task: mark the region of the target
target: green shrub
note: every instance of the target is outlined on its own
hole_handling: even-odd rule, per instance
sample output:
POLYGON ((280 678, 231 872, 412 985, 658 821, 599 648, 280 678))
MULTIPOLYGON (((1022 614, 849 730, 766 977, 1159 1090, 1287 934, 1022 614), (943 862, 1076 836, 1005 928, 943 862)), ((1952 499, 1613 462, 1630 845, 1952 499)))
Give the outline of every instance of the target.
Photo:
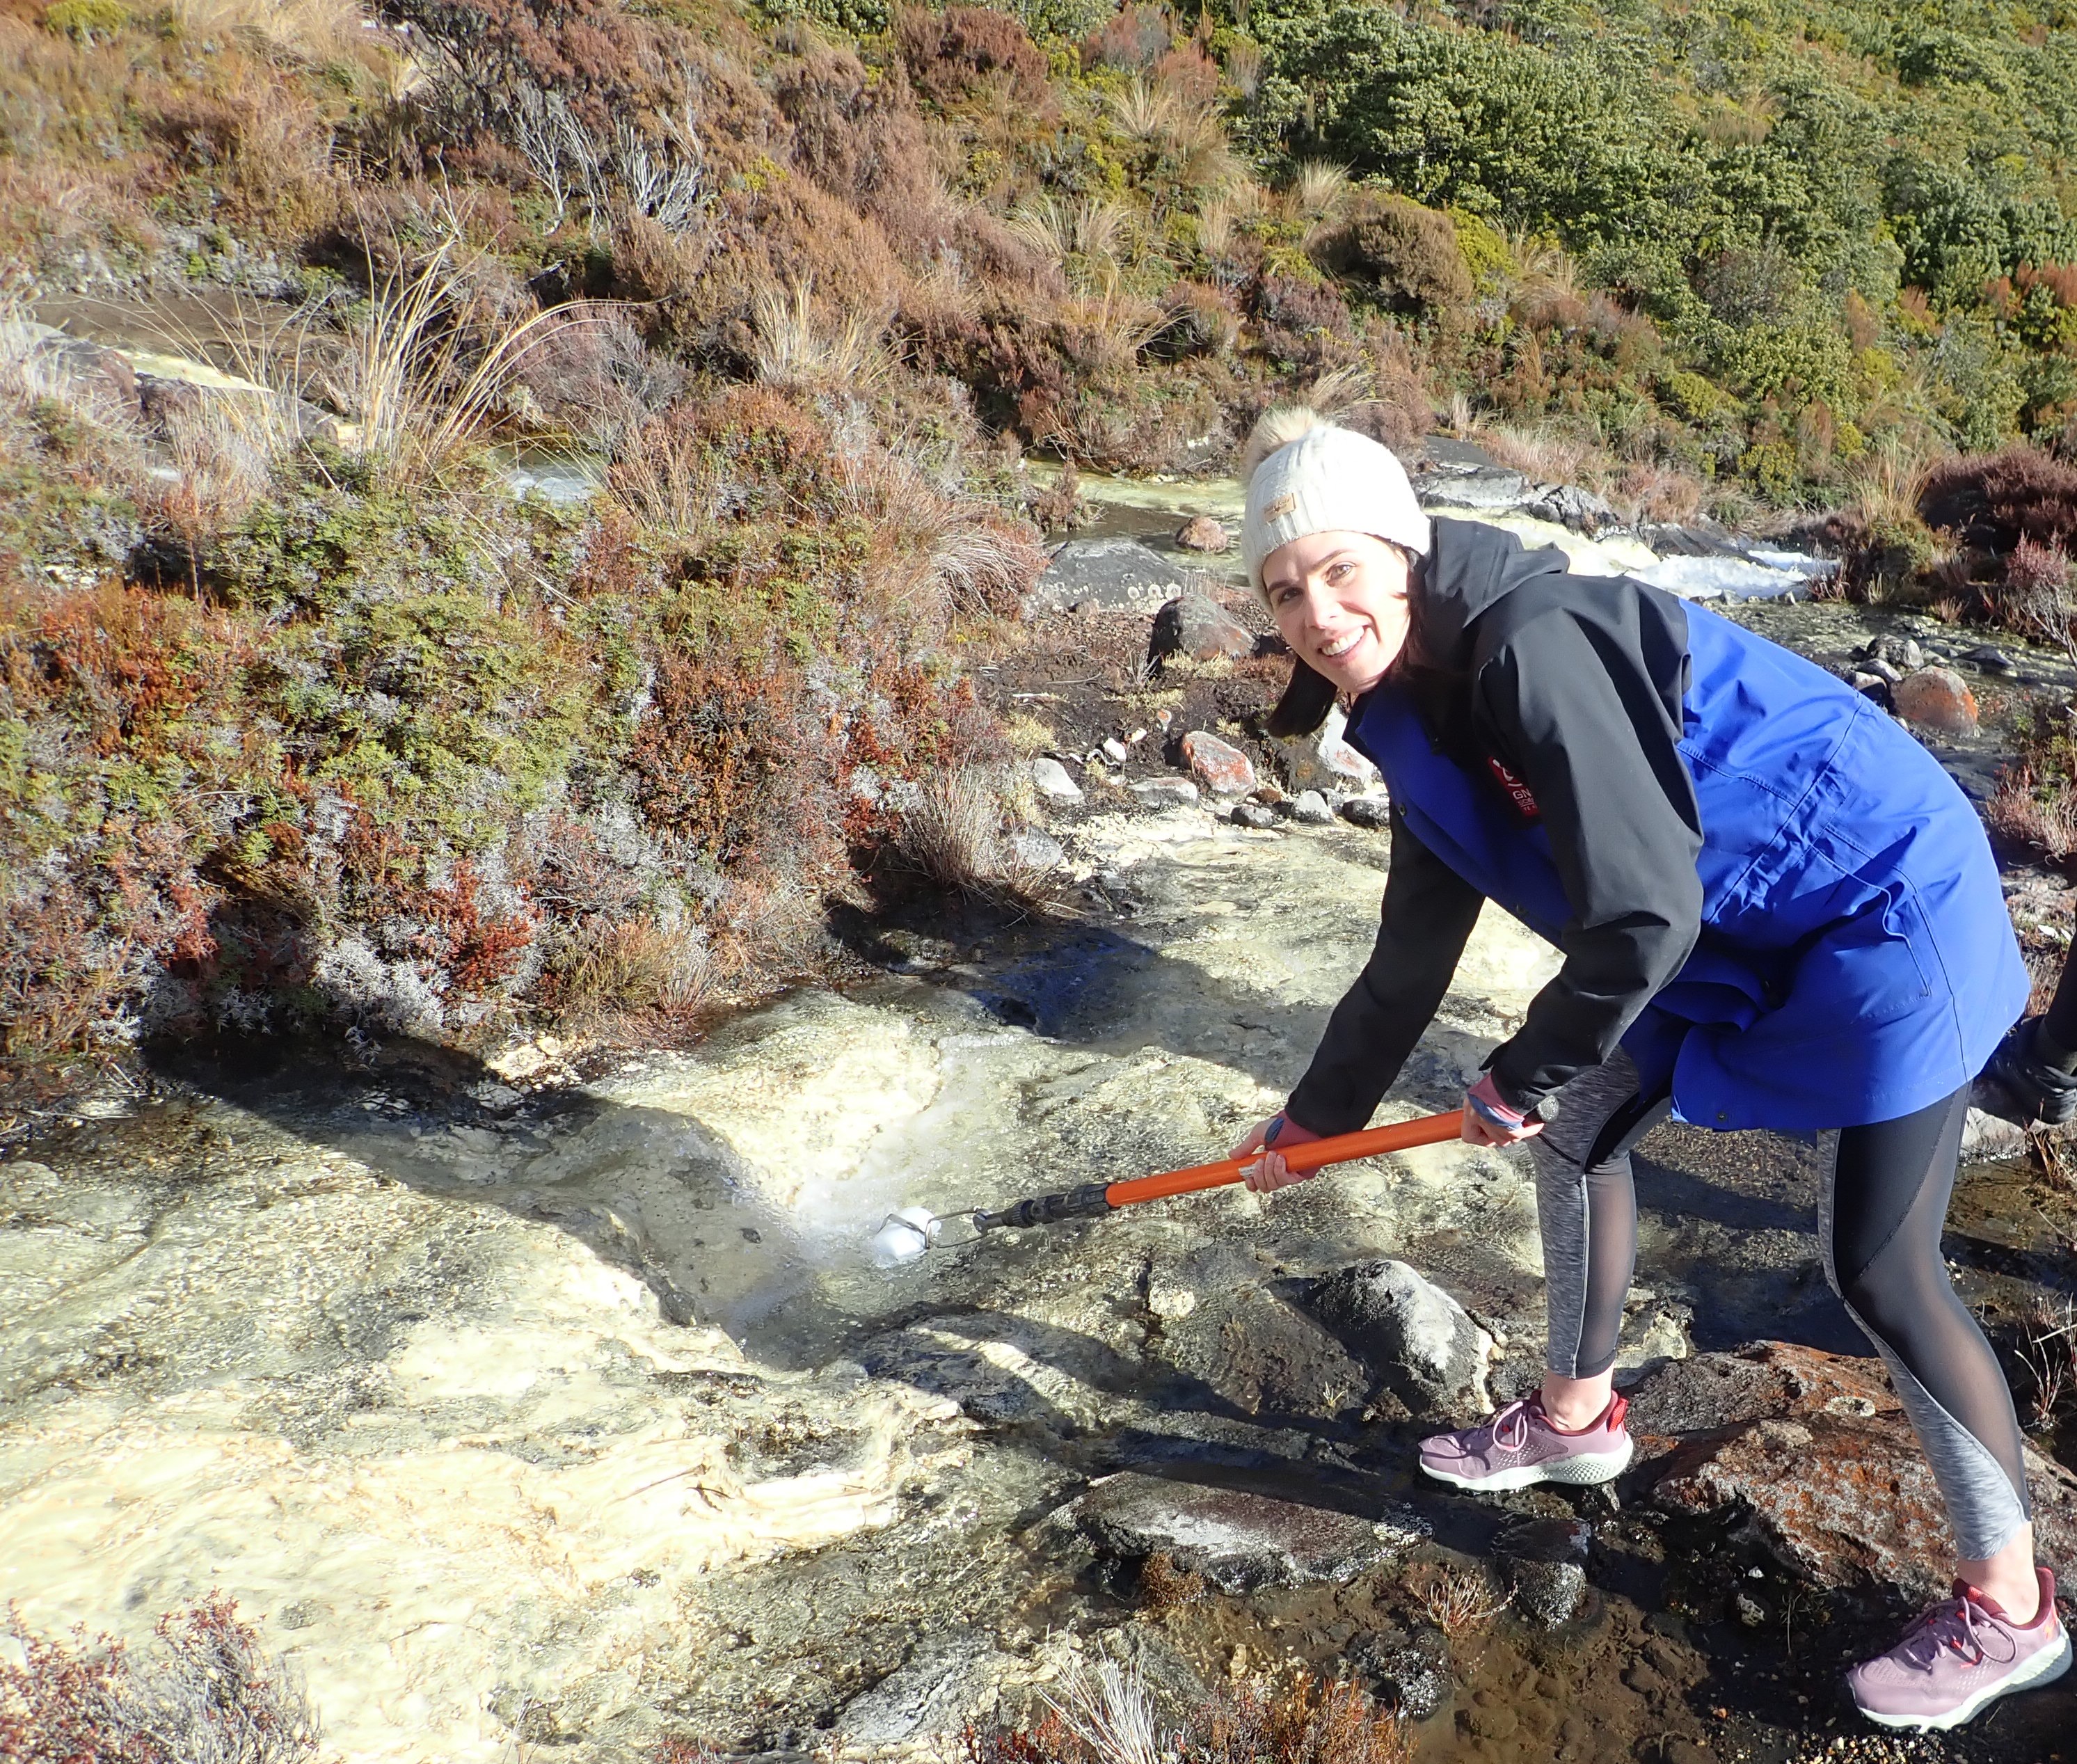
POLYGON ((1463 307, 1472 297, 1475 282, 1459 241, 1459 228, 1451 217, 1400 196, 1366 189, 1355 193, 1340 225, 1315 248, 1322 260, 1342 274, 1375 289, 1380 302, 1389 308, 1444 312, 1463 307))
POLYGON ((42 22, 48 30, 85 40, 113 35, 130 23, 130 10, 118 0, 58 0, 44 13, 42 22))

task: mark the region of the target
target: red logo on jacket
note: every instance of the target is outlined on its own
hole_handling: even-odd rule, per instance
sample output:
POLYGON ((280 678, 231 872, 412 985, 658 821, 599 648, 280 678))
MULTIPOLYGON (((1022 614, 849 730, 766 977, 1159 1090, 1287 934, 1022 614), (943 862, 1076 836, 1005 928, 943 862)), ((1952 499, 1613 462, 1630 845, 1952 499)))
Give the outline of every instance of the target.
POLYGON ((1518 813, 1526 820, 1540 819, 1540 809, 1533 794, 1523 781, 1496 758, 1488 756, 1486 763, 1494 778, 1511 800, 1518 813))

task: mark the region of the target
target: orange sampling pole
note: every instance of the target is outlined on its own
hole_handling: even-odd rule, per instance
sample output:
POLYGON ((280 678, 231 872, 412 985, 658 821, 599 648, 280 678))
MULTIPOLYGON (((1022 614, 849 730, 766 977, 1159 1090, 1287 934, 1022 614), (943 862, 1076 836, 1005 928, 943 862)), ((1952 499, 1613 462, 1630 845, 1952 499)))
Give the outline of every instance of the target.
MULTIPOLYGON (((1312 1171, 1326 1166, 1459 1138, 1463 1117, 1460 1109, 1296 1145, 1282 1152, 1287 1167, 1296 1171, 1312 1171)), ((1112 1207, 1197 1192, 1239 1181, 1243 1170, 1260 1160, 1261 1153, 1108 1184, 1105 1196, 1112 1207)))

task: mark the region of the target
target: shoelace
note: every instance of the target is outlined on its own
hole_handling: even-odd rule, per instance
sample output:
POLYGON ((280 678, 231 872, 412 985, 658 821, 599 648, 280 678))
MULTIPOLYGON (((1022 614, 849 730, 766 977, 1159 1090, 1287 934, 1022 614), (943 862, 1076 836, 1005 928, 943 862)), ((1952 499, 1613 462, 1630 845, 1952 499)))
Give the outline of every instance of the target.
POLYGON ((1529 1433, 1528 1399, 1518 1399, 1503 1408, 1495 1417, 1491 1425, 1493 1444, 1501 1450, 1507 1451, 1518 1450, 1525 1445, 1529 1433))
POLYGON ((1964 1596, 1941 1602, 1921 1616, 1904 1637, 1898 1650, 1916 1666, 1929 1668, 1942 1646, 1950 1646, 1966 1657, 1972 1650, 1975 1658, 1971 1663, 1988 1660, 2000 1665, 2010 1663, 2017 1655, 2017 1645, 1987 1613, 1979 1617, 1974 1601, 1964 1596), (1983 1645, 1985 1634, 1997 1635, 2008 1649, 2003 1657, 1992 1654, 1983 1645))

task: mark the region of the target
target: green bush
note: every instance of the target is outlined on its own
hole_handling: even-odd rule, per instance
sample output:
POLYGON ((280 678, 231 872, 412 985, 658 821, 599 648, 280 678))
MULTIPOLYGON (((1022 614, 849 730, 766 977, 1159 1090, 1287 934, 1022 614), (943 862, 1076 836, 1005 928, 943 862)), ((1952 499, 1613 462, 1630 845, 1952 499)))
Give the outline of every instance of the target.
POLYGON ((44 13, 42 23, 51 31, 84 40, 110 35, 124 27, 131 21, 128 9, 115 0, 58 0, 44 13))

